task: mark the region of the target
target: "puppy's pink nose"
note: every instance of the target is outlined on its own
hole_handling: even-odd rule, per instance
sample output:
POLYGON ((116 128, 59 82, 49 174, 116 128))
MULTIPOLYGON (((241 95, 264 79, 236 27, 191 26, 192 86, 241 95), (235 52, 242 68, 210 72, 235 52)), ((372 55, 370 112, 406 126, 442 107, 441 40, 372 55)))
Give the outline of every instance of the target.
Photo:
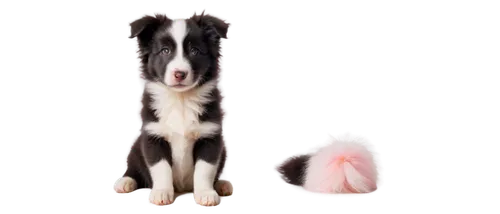
POLYGON ((178 82, 179 82, 183 81, 186 77, 187 76, 187 72, 178 70, 177 69, 174 73, 175 80, 178 82))

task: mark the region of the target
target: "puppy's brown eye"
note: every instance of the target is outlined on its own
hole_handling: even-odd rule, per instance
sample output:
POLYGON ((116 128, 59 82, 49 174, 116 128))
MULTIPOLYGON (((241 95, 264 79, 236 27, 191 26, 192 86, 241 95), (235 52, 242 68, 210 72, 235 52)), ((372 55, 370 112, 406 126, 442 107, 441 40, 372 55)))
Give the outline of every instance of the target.
POLYGON ((200 53, 199 49, 195 48, 191 48, 190 51, 193 56, 195 56, 199 54, 200 53))
POLYGON ((163 54, 170 54, 171 51, 170 50, 168 47, 163 47, 165 48, 162 48, 160 53, 163 54))

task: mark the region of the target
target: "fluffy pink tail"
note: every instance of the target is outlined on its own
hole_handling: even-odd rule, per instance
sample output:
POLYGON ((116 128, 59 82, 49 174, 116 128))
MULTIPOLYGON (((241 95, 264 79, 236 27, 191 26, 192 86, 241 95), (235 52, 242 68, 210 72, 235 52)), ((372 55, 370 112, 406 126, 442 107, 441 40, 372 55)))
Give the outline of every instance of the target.
POLYGON ((324 195, 339 194, 367 194, 375 192, 382 187, 384 178, 380 156, 375 147, 366 137, 346 133, 339 135, 331 135, 325 142, 314 147, 308 151, 310 158, 307 165, 304 184, 300 191, 312 194, 324 195))

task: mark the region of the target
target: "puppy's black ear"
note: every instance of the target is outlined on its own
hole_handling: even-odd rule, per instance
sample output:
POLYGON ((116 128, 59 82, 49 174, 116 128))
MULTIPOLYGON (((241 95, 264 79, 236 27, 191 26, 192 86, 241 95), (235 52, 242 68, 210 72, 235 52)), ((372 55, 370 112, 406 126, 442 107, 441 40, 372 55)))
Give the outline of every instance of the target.
POLYGON ((131 31, 129 38, 133 38, 137 37, 139 44, 144 46, 148 44, 148 43, 152 38, 155 32, 159 27, 161 24, 170 19, 163 15, 157 15, 155 16, 145 16, 130 23, 131 31))
POLYGON ((205 15, 203 11, 201 15, 194 15, 190 18, 194 21, 203 29, 207 31, 209 32, 207 33, 212 33, 212 31, 217 34, 218 37, 222 38, 227 39, 227 35, 228 29, 230 24, 225 22, 225 21, 218 18, 210 15, 205 15))
POLYGON ((278 175, 281 180, 286 183, 293 186, 302 186, 304 183, 305 175, 306 173, 307 163, 309 159, 309 155, 305 152, 301 152, 289 156, 282 160, 278 163, 274 165, 273 169, 278 175))

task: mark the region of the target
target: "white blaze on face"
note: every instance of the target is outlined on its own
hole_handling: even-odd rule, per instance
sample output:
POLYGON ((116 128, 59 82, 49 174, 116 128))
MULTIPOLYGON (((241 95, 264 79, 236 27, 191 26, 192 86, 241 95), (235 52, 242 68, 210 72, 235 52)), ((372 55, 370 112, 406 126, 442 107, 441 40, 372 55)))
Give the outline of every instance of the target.
MULTIPOLYGON (((175 48, 173 53, 172 59, 167 65, 165 74, 165 78, 164 80, 167 85, 172 86, 178 84, 175 80, 174 76, 174 72, 177 70, 187 72, 187 77, 180 83, 188 87, 193 84, 191 67, 189 62, 184 56, 185 51, 183 46, 183 42, 186 36, 187 32, 187 25, 185 19, 173 20, 171 27, 167 30, 172 37, 175 43, 175 48)), ((178 90, 182 90, 182 88, 178 88, 178 90)))

